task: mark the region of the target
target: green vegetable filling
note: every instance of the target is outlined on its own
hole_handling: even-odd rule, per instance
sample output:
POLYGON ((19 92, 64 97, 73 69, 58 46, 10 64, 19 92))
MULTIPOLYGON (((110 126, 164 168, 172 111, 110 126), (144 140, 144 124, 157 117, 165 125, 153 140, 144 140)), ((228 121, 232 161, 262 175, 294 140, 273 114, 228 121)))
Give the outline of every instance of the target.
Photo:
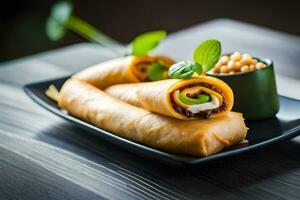
POLYGON ((193 57, 194 57, 194 62, 188 61, 181 61, 174 64, 169 68, 169 76, 174 79, 186 79, 192 77, 195 73, 199 75, 201 75, 206 72, 213 68, 218 61, 221 55, 221 51, 222 49, 221 44, 219 41, 215 40, 206 40, 206 41, 202 43, 195 49, 193 57))
POLYGON ((196 96, 192 98, 182 94, 183 93, 179 93, 179 100, 183 103, 187 105, 194 105, 206 103, 212 100, 211 99, 211 98, 209 94, 203 93, 196 96))
POLYGON ((162 80, 168 78, 168 73, 167 68, 163 65, 159 63, 155 63, 148 67, 147 73, 149 78, 151 81, 155 81, 162 80))

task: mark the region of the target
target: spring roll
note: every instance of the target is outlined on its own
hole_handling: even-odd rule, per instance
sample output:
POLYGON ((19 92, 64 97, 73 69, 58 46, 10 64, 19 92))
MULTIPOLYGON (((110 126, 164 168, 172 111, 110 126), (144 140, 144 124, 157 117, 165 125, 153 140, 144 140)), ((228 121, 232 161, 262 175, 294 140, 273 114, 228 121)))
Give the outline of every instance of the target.
POLYGON ((188 121, 180 120, 149 112, 149 111, 133 106, 110 96, 90 84, 74 79, 69 79, 63 86, 60 92, 58 101, 60 106, 70 114, 101 128, 123 137, 140 143, 149 146, 170 152, 189 155, 200 156, 207 156, 218 152, 229 146, 240 143, 245 138, 247 131, 242 115, 240 113, 230 112, 225 115, 215 118, 203 120, 194 120, 188 121))
POLYGON ((73 79, 74 78, 87 82, 95 86, 100 89, 103 89, 111 85, 123 83, 134 83, 138 82, 149 81, 149 78, 147 74, 147 70, 151 65, 156 64, 160 64, 166 68, 166 74, 168 69, 174 62, 172 59, 165 56, 152 56, 146 55, 144 56, 129 56, 113 59, 96 65, 85 69, 73 75, 73 79))
POLYGON ((145 109, 154 112, 184 120, 199 118, 210 118, 219 116, 227 113, 231 111, 233 105, 234 99, 233 93, 230 87, 224 82, 216 78, 207 76, 201 76, 194 78, 185 80, 173 79, 151 82, 146 83, 126 84, 115 85, 105 89, 105 92, 112 96, 128 103, 145 109))

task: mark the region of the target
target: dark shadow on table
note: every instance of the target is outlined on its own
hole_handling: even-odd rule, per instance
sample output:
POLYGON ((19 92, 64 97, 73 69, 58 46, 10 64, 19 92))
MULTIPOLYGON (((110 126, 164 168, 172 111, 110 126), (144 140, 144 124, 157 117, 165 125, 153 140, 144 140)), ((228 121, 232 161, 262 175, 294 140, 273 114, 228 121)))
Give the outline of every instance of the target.
MULTIPOLYGON (((243 154, 228 158, 205 166, 201 166, 195 169, 183 167, 171 167, 152 160, 149 160, 115 145, 105 141, 87 131, 67 122, 61 123, 50 127, 42 131, 43 134, 40 134, 37 139, 44 142, 58 147, 71 152, 93 162, 98 163, 100 157, 107 159, 107 163, 112 163, 123 168, 134 172, 138 174, 144 174, 145 172, 154 180, 159 182, 165 180, 178 187, 185 187, 193 192, 205 193, 206 188, 201 189, 200 185, 194 184, 200 181, 204 181, 228 191, 234 191, 238 188, 248 187, 260 181, 275 177, 300 168, 300 142, 293 140, 266 147, 266 148, 243 154)), ((101 165, 106 165, 102 161, 101 165)))

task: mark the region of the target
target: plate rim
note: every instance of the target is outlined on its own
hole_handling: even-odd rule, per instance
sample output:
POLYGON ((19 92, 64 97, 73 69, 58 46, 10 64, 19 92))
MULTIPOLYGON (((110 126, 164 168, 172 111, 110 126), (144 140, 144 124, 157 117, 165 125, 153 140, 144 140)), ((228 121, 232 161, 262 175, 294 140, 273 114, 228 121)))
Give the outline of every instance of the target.
MULTIPOLYGON (((219 153, 211 155, 207 157, 196 157, 187 156, 171 153, 158 149, 153 148, 131 140, 124 138, 113 133, 109 131, 102 129, 80 119, 67 114, 61 111, 49 104, 45 101, 37 96, 30 88, 38 86, 48 83, 55 83, 60 80, 66 79, 70 76, 64 76, 53 79, 28 83, 22 86, 23 90, 29 98, 33 100, 36 104, 56 115, 86 130, 92 131, 94 135, 103 139, 108 142, 111 142, 118 146, 122 148, 126 148, 128 151, 132 152, 132 147, 137 147, 141 150, 148 155, 155 159, 164 163, 170 164, 171 163, 177 165, 198 165, 215 161, 234 156, 239 154, 244 153, 263 148, 271 144, 291 139, 299 135, 300 135, 300 125, 298 126, 283 132, 284 134, 267 140, 262 142, 228 151, 219 152, 219 153), (131 147, 125 147, 119 144, 120 142, 131 145, 131 147), (101 136, 101 134, 105 134, 105 137, 101 136), (187 157, 184 159, 179 157, 187 157), (154 153, 154 156, 149 154, 154 153), (158 158, 165 158, 162 160, 158 158), (189 157, 192 160, 188 160, 189 157)), ((283 97, 297 101, 299 101, 288 97, 283 97)))

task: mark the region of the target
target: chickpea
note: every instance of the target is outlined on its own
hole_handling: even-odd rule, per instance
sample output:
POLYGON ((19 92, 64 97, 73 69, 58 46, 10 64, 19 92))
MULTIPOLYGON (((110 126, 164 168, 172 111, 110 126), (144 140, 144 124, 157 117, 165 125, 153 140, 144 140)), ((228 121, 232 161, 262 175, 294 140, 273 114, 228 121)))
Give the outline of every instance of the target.
POLYGON ((220 58, 220 62, 223 64, 227 64, 227 63, 229 60, 229 56, 223 56, 220 58))
POLYGON ((218 73, 220 69, 220 68, 222 65, 220 61, 218 61, 214 68, 212 70, 213 72, 217 72, 218 73))
POLYGON ((242 65, 247 65, 251 64, 252 57, 248 54, 243 54, 242 59, 240 61, 242 65))
POLYGON ((250 71, 254 71, 256 69, 255 65, 251 64, 249 67, 250 71))
POLYGON ((242 57, 242 59, 248 60, 252 60, 252 56, 248 54, 243 54, 242 57))
POLYGON ((246 65, 250 65, 251 64, 251 60, 244 58, 242 58, 241 61, 242 66, 246 65))
POLYGON ((242 58, 240 61, 240 62, 242 66, 247 65, 250 63, 250 60, 244 59, 242 58))
POLYGON ((256 65, 257 64, 257 60, 256 59, 252 59, 251 62, 251 64, 256 65))
POLYGON ((215 67, 219 67, 219 69, 222 65, 221 61, 220 60, 216 63, 215 67))
POLYGON ((239 61, 241 59, 241 55, 240 52, 234 52, 230 57, 231 60, 234 61, 239 61))
POLYGON ((227 73, 228 71, 228 66, 224 65, 220 68, 220 72, 223 73, 227 73))
POLYGON ((261 69, 267 66, 263 63, 262 62, 258 62, 256 65, 256 69, 261 69))
POLYGON ((244 72, 249 72, 250 70, 248 65, 245 65, 241 67, 241 72, 246 73, 244 72))
POLYGON ((215 73, 219 73, 220 71, 220 67, 222 66, 215 66, 211 71, 215 73))
POLYGON ((234 71, 236 69, 236 65, 234 61, 230 60, 227 65, 228 67, 229 72, 230 71, 234 71))
POLYGON ((215 66, 211 71, 212 73, 229 74, 233 74, 237 72, 241 72, 243 73, 253 71, 263 68, 267 66, 265 63, 260 62, 252 57, 251 55, 244 53, 246 54, 241 54, 241 53, 237 51, 230 55, 225 55, 221 57, 215 66))
POLYGON ((241 62, 237 62, 235 63, 236 69, 236 71, 240 71, 240 69, 242 66, 241 62))

